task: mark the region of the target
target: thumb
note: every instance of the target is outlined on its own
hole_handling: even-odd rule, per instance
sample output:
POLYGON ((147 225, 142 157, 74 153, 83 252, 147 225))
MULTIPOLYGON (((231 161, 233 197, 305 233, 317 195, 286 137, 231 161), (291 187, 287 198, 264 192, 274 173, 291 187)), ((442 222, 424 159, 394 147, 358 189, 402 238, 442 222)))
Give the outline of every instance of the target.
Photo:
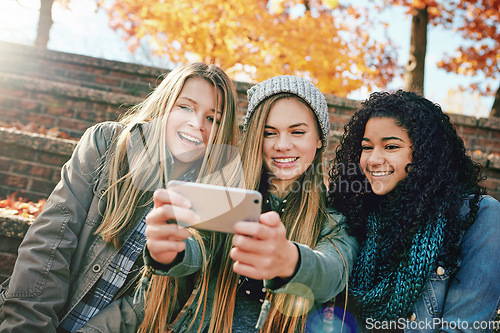
POLYGON ((259 222, 270 227, 277 227, 282 224, 282 222, 280 217, 278 213, 273 211, 271 211, 260 215, 259 220, 259 222))

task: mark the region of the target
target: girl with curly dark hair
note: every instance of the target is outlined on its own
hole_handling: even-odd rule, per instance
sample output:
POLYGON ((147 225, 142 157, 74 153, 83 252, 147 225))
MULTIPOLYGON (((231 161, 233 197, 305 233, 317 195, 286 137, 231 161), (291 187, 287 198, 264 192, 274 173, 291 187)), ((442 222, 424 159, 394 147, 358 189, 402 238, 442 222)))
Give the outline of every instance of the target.
POLYGON ((329 203, 347 217, 347 229, 359 240, 361 248, 349 284, 349 302, 354 301, 353 311, 364 321, 364 327, 370 329, 392 329, 410 331, 417 329, 430 332, 442 330, 491 331, 500 301, 500 268, 498 257, 500 253, 500 203, 486 194, 482 182, 481 167, 468 156, 463 142, 448 117, 438 105, 414 93, 400 91, 374 93, 364 102, 346 126, 330 172, 329 203))

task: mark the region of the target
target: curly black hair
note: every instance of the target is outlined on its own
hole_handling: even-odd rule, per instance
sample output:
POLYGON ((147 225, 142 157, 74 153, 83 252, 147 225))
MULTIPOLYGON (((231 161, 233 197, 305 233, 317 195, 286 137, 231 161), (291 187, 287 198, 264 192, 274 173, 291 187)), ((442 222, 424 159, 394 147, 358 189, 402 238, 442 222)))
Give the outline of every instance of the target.
POLYGON ((439 258, 440 263, 453 270, 457 268, 457 261, 459 253, 459 240, 462 233, 474 223, 478 213, 480 196, 485 193, 485 188, 480 184, 483 179, 481 166, 475 162, 468 156, 463 142, 449 118, 438 105, 414 93, 400 90, 394 92, 379 92, 371 94, 352 117, 346 126, 329 173, 329 204, 347 217, 346 224, 347 230, 361 242, 366 238, 367 216, 375 210, 380 216, 379 232, 385 237, 379 241, 384 245, 385 259, 378 263, 382 267, 391 266, 401 261, 407 254, 410 247, 412 238, 421 225, 434 222, 440 214, 447 219, 444 248, 440 251, 446 255, 439 258), (368 120, 375 117, 386 117, 394 119, 398 125, 405 129, 412 144, 411 164, 407 166, 407 177, 399 183, 389 195, 379 196, 373 193, 370 185, 360 168, 361 143, 368 120), (467 197, 470 210, 465 218, 459 213, 467 197))

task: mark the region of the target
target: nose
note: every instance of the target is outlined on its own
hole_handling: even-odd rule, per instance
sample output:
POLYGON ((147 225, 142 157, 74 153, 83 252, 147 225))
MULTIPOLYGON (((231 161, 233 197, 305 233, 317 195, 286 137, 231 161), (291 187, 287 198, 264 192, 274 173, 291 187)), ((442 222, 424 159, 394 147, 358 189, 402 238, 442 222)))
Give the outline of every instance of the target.
POLYGON ((380 165, 384 163, 385 159, 383 153, 379 149, 375 148, 369 155, 367 161, 368 165, 373 166, 380 165))
POLYGON ((192 128, 200 131, 202 130, 202 126, 199 124, 202 124, 202 119, 199 119, 203 116, 199 116, 195 114, 194 114, 192 115, 191 115, 187 122, 188 125, 192 128))
POLYGON ((292 143, 290 139, 287 135, 280 135, 277 139, 275 143, 274 148, 278 151, 286 151, 291 149, 292 147, 292 143))

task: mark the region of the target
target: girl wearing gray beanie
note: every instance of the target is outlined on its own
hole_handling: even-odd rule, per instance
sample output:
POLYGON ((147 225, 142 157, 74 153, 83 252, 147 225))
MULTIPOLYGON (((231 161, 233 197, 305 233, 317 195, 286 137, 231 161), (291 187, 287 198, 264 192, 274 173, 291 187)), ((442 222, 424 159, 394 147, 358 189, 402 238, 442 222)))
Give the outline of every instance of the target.
POLYGON ((322 161, 330 126, 327 104, 324 95, 308 80, 294 76, 277 76, 256 85, 247 91, 249 104, 244 124, 244 133, 241 146, 242 161, 248 188, 260 190, 264 199, 263 211, 258 224, 243 221, 237 226, 230 255, 234 261, 233 272, 240 275, 232 321, 233 331, 248 331, 248 319, 258 320, 257 328, 265 332, 316 332, 329 331, 325 326, 322 331, 307 320, 309 314, 324 311, 323 305, 344 289, 358 249, 356 241, 341 228, 342 215, 327 208, 322 161))

